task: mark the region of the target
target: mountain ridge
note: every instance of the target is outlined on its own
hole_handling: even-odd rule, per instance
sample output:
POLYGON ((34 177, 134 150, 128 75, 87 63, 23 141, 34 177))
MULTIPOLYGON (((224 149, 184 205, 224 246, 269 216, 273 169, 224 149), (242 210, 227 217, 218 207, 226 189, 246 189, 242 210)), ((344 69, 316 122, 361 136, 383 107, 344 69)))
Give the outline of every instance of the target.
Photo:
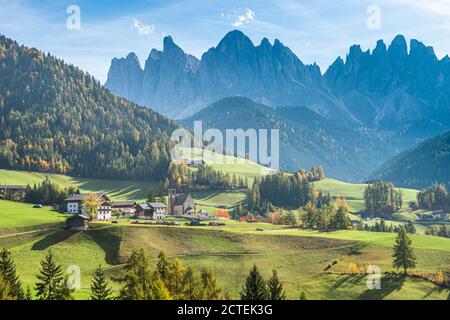
POLYGON ((139 70, 122 60, 113 59, 105 86, 117 94, 151 107, 172 118, 182 119, 223 98, 233 96, 244 96, 256 102, 275 107, 303 105, 327 118, 354 125, 388 129, 409 121, 417 121, 442 113, 450 112, 450 57, 438 59, 432 48, 415 39, 410 40, 409 48, 404 36, 398 34, 388 46, 380 39, 374 49, 363 51, 359 45, 351 46, 345 59, 338 57, 323 74, 316 64, 306 64, 277 38, 272 45, 266 37, 256 46, 242 31, 234 30, 224 36, 217 46, 209 49, 198 59, 186 53, 169 37, 164 38, 163 50, 152 50, 143 68, 139 70), (142 74, 142 79, 135 74, 142 74))

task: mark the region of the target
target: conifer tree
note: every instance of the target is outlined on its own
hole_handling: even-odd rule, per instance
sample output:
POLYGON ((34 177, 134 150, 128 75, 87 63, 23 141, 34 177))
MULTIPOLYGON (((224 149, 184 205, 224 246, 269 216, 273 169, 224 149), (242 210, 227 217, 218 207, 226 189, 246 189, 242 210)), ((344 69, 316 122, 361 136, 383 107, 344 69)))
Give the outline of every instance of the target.
POLYGON ((220 299, 220 295, 222 290, 218 285, 215 277, 211 270, 207 268, 202 268, 201 275, 202 284, 203 290, 203 298, 206 300, 218 300, 220 299))
POLYGON ((5 280, 1 274, 0 275, 0 301, 3 300, 15 300, 16 298, 12 296, 11 291, 9 284, 9 283, 6 279, 5 280))
POLYGON ((68 298, 67 290, 64 280, 65 279, 63 274, 62 267, 54 262, 54 257, 52 251, 49 251, 46 256, 41 262, 41 268, 40 273, 36 276, 37 280, 36 285, 36 297, 40 300, 63 300, 68 298))
POLYGON ((101 266, 99 265, 95 271, 92 279, 91 286, 91 292, 90 299, 93 300, 110 300, 111 298, 112 290, 109 285, 108 281, 107 281, 103 270, 101 266))
POLYGON ((254 265, 249 274, 244 285, 240 294, 242 300, 267 300, 267 290, 265 282, 256 265, 254 265))
POLYGON ((268 297, 269 300, 285 300, 286 298, 282 283, 280 282, 278 277, 277 270, 273 268, 271 278, 269 279, 267 283, 268 297))
POLYGON ((24 300, 24 294, 21 283, 16 273, 16 269, 11 254, 7 249, 3 249, 0 254, 0 275, 2 275, 4 280, 8 283, 9 288, 11 296, 12 296, 19 300, 24 300))
POLYGON ((394 258, 393 265, 395 268, 404 270, 404 274, 407 274, 407 270, 410 269, 415 268, 416 264, 416 257, 413 251, 412 242, 407 233, 404 227, 400 227, 395 243, 394 247, 394 251, 393 258, 394 258))

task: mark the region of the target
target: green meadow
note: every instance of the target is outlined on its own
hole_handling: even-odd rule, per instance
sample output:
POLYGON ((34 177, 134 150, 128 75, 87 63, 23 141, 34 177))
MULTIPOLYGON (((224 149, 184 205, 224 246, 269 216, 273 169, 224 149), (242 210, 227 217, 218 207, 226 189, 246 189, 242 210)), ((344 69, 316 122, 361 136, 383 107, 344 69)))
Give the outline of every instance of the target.
MULTIPOLYGON (((76 291, 76 299, 86 299, 89 295, 90 278, 96 266, 100 264, 106 268, 109 277, 118 276, 127 257, 134 249, 143 248, 154 261, 161 250, 171 257, 177 256, 186 264, 197 268, 207 266, 213 269, 223 290, 233 298, 238 300, 241 287, 250 268, 256 263, 265 276, 269 276, 272 269, 277 268, 289 299, 297 299, 303 291, 309 299, 447 299, 450 292, 427 281, 391 274, 393 235, 351 231, 325 234, 265 224, 256 224, 231 222, 224 227, 192 227, 138 226, 126 224, 113 225, 109 223, 93 224, 90 230, 82 232, 62 230, 49 230, 36 233, 0 238, 0 246, 8 247, 12 252, 21 278, 25 286, 33 287, 36 273, 39 269, 39 262, 50 248, 54 253, 57 260, 64 268, 75 265, 81 269, 81 290, 76 291), (351 262, 360 265, 369 263, 379 266, 384 274, 382 280, 382 290, 368 291, 365 274, 347 274, 347 267, 351 262)), ((415 236, 413 240, 418 258, 417 272, 431 274, 440 271, 450 272, 450 240, 431 237, 415 236)), ((113 284, 116 290, 119 285, 113 284)))
POLYGON ((0 169, 0 184, 32 185, 35 184, 40 183, 47 177, 53 182, 63 187, 76 186, 82 193, 99 192, 107 193, 113 200, 135 200, 139 201, 145 199, 150 188, 155 185, 153 182, 117 180, 95 179, 79 178, 56 174, 43 173, 20 171, 0 169))

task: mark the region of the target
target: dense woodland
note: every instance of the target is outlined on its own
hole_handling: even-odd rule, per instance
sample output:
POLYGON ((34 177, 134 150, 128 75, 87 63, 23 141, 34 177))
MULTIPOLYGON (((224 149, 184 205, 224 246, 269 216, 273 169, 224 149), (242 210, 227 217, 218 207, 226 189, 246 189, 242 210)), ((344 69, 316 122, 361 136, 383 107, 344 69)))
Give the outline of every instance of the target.
POLYGON ((366 187, 364 194, 365 207, 367 212, 373 216, 388 215, 392 214, 396 212, 402 207, 403 203, 402 193, 401 190, 396 190, 394 185, 391 182, 377 181, 370 184, 366 187))
POLYGON ((177 165, 172 162, 169 167, 168 178, 164 184, 166 190, 168 185, 170 188, 174 188, 180 192, 185 192, 192 191, 204 188, 213 189, 244 188, 248 188, 248 180, 233 174, 225 173, 215 170, 211 166, 205 165, 201 165, 195 170, 193 170, 184 164, 177 165))
POLYGON ((441 210, 448 211, 450 207, 450 195, 447 190, 445 185, 441 184, 435 184, 430 187, 423 190, 419 192, 417 196, 418 204, 419 208, 429 210, 441 210))
POLYGON ((170 135, 177 125, 149 109, 138 106, 124 99, 116 97, 91 76, 57 58, 34 49, 21 46, 16 42, 0 35, 0 168, 53 172, 87 177, 133 179, 161 179, 166 174, 169 161, 170 135))

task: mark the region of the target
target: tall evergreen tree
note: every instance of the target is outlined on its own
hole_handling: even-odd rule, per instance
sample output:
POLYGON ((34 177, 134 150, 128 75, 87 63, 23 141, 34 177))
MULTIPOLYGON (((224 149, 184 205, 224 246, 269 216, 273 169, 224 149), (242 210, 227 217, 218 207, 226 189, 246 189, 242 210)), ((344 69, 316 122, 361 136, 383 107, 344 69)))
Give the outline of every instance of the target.
POLYGON ((110 300, 111 298, 112 290, 109 285, 108 281, 107 281, 103 270, 101 266, 98 266, 94 273, 91 284, 91 292, 90 299, 93 300, 110 300))
POLYGON ((54 258, 52 251, 49 251, 46 256, 41 262, 41 268, 40 273, 36 276, 37 280, 36 285, 36 297, 40 300, 65 300, 70 298, 70 291, 68 293, 66 284, 64 280, 65 278, 61 266, 55 263, 54 258))
POLYGON ((240 294, 242 300, 266 300, 268 295, 266 286, 265 282, 256 265, 254 265, 249 274, 244 285, 240 294))
POLYGON ((407 270, 415 268, 416 264, 416 257, 413 251, 412 241, 409 237, 404 227, 400 227, 395 243, 394 247, 394 251, 393 258, 394 258, 393 265, 396 269, 403 269, 405 274, 407 274, 407 270))
POLYGON ((2 275, 5 282, 7 282, 9 287, 11 296, 12 296, 19 300, 24 300, 24 294, 21 283, 17 275, 15 265, 10 253, 7 249, 3 249, 0 254, 0 275, 2 275))
POLYGON ((211 270, 207 268, 202 268, 201 275, 202 284, 203 290, 203 298, 206 300, 218 300, 220 299, 220 295, 222 290, 218 285, 215 277, 211 270))
POLYGON ((285 300, 286 298, 282 283, 280 282, 278 277, 277 270, 273 268, 271 278, 269 279, 267 283, 268 297, 269 300, 285 300))
POLYGON ((9 282, 5 279, 4 279, 2 274, 0 274, 0 301, 3 300, 13 300, 17 299, 11 294, 11 289, 9 285, 9 282))

